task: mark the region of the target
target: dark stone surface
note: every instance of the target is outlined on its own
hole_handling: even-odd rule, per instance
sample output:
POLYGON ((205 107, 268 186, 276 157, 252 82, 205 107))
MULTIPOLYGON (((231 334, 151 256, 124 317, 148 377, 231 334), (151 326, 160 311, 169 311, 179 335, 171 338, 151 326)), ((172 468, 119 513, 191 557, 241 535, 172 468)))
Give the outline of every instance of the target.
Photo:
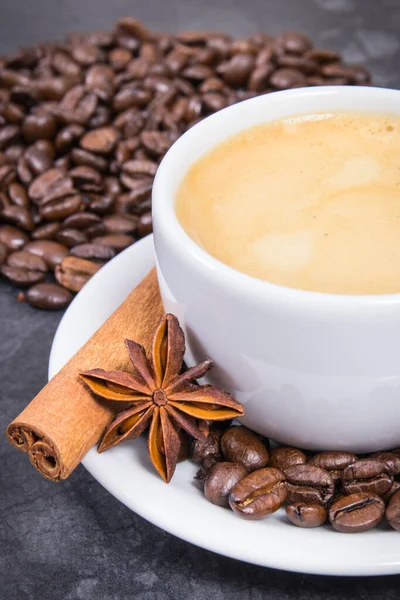
MULTIPOLYGON (((284 600, 294 598, 301 600, 341 600, 357 598, 365 600, 394 600, 399 598, 400 577, 351 579, 304 576, 255 567, 218 556, 190 545, 159 530, 131 512, 111 496, 80 466, 67 482, 56 485, 43 480, 32 468, 25 456, 11 448, 1 435, 0 445, 0 598, 10 600, 124 600, 221 599, 284 600)), ((376 84, 400 87, 399 50, 400 0, 230 0, 112 0, 2 0, 0 7, 0 52, 6 52, 35 41, 61 38, 68 31, 110 27, 116 17, 132 13, 159 30, 174 30, 186 28, 209 28, 227 30, 239 37, 256 30, 265 30, 273 34, 290 29, 298 29, 310 34, 319 45, 343 51, 347 60, 366 64, 373 70, 376 84)), ((38 312, 16 301, 16 292, 4 283, 0 283, 0 425, 2 430, 46 382, 47 360, 53 335, 61 315, 38 312)))

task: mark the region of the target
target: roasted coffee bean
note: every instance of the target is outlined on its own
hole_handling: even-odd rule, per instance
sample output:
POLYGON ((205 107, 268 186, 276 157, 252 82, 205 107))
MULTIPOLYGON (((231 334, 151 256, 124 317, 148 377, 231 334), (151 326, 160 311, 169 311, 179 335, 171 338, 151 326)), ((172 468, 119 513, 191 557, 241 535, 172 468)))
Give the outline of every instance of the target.
POLYGON ((112 32, 102 31, 94 31, 88 34, 86 39, 88 44, 89 43, 102 48, 106 48, 112 45, 113 41, 113 36, 112 32))
POLYGON ((97 171, 104 172, 107 170, 107 162, 104 158, 93 153, 87 151, 81 148, 74 148, 71 153, 71 159, 74 164, 79 165, 85 165, 90 167, 97 171))
POLYGON ((390 501, 392 497, 396 492, 400 491, 400 480, 395 480, 392 485, 390 489, 382 497, 382 498, 386 504, 390 501))
POLYGON ((274 88, 278 90, 289 89, 297 87, 304 87, 306 84, 306 80, 304 75, 298 71, 293 69, 286 68, 282 68, 275 71, 270 77, 269 81, 274 88))
POLYGON ((340 62, 340 55, 336 52, 331 50, 319 49, 314 48, 307 51, 304 55, 305 57, 322 64, 332 62, 340 62))
POLYGON ((70 250, 70 254, 78 258, 99 260, 102 261, 107 261, 114 257, 116 253, 114 249, 110 246, 96 243, 85 243, 76 246, 70 250))
POLYGON ((87 243, 88 239, 87 235, 83 231, 76 229, 63 229, 57 233, 54 239, 67 247, 67 248, 71 248, 80 244, 87 243))
MULTIPOLYGON (((19 106, 7 100, 4 104, 1 105, 0 112, 4 117, 6 121, 12 124, 21 123, 25 116, 23 109, 19 106)), ((1 73, 0 78, 1 80, 1 73)))
MULTIPOLYGON (((59 179, 54 185, 49 187, 46 195, 35 201, 35 203, 41 208, 48 203, 55 201, 61 200, 68 196, 72 196, 77 194, 77 190, 73 188, 72 181, 70 177, 66 175, 59 179)), ((30 189, 33 187, 31 185, 30 189)), ((34 181, 32 185, 35 183, 34 181)))
POLYGON ((271 75, 274 71, 274 66, 270 63, 266 63, 256 67, 251 74, 249 79, 248 86, 248 90, 257 92, 263 90, 268 85, 269 79, 271 75))
POLYGON ((227 105, 227 100, 222 94, 216 93, 210 93, 203 94, 202 101, 204 106, 208 111, 212 112, 216 112, 226 107, 227 105))
POLYGON ((86 195, 87 206, 91 211, 100 215, 103 215, 111 212, 114 202, 113 197, 103 194, 95 194, 91 193, 86 195))
POLYGON ((207 43, 209 37, 209 33, 205 31, 194 31, 189 30, 178 33, 176 36, 176 39, 186 45, 203 45, 207 43))
MULTIPOLYGON (((199 88, 200 94, 205 94, 209 93, 218 92, 224 93, 226 90, 226 86, 222 80, 216 77, 211 77, 200 84, 199 88)), ((178 102, 185 102, 185 98, 180 98, 174 105, 175 108, 178 102)), ((180 113, 179 109, 177 112, 180 113)), ((179 118, 175 120, 180 120, 179 118)), ((184 110, 182 115, 183 117, 184 110)), ((174 107, 173 110, 174 112, 174 107)))
POLYGON ((328 78, 344 78, 345 80, 349 80, 349 75, 347 71, 347 67, 340 63, 333 63, 322 66, 321 71, 322 75, 328 78))
POLYGON ((18 295, 19 301, 27 302, 33 307, 46 310, 60 310, 65 308, 72 301, 72 295, 69 291, 57 284, 51 283, 40 283, 28 289, 26 293, 22 293, 18 295))
POLYGON ((274 57, 274 51, 271 44, 267 44, 267 45, 261 48, 257 56, 256 61, 256 67, 258 67, 262 65, 269 64, 271 63, 274 57))
POLYGON ((132 59, 132 53, 128 50, 124 48, 115 48, 108 53, 108 60, 115 71, 118 71, 124 69, 132 59))
POLYGON ((132 213, 137 203, 133 197, 132 199, 130 193, 125 193, 119 195, 115 200, 114 209, 116 214, 128 214, 132 213))
POLYGON ((111 215, 105 217, 103 221, 107 233, 112 233, 121 234, 132 233, 136 230, 137 218, 133 216, 111 215))
POLYGON ((183 76, 190 81, 197 83, 202 81, 213 76, 214 72, 212 68, 204 64, 196 64, 188 67, 183 70, 182 73, 183 76))
POLYGON ((72 148, 74 144, 78 143, 85 131, 83 127, 79 125, 75 124, 66 127, 60 130, 56 137, 55 142, 55 146, 58 152, 66 152, 72 148))
POLYGON ((39 213, 42 219, 46 221, 52 221, 61 220, 81 210, 83 206, 82 203, 82 199, 80 195, 69 195, 48 202, 39 208, 39 213))
POLYGON ((380 452, 376 452, 370 455, 369 458, 375 458, 384 462, 388 466, 390 471, 395 475, 400 475, 400 455, 395 455, 397 454, 387 451, 382 451, 380 452))
POLYGON ((4 208, 0 213, 0 220, 5 223, 9 223, 29 232, 34 229, 34 223, 33 219, 29 210, 20 206, 11 205, 4 208))
POLYGON ((98 104, 98 98, 96 94, 92 93, 85 93, 81 85, 70 89, 59 104, 53 111, 56 117, 62 122, 66 124, 72 124, 87 125, 90 119, 94 114, 98 104))
POLYGON ((118 20, 116 26, 117 34, 125 37, 137 39, 141 41, 148 41, 152 39, 152 35, 149 31, 141 22, 137 20, 132 17, 123 17, 118 20))
POLYGON ((100 269, 100 265, 88 260, 78 258, 71 256, 66 256, 59 265, 58 264, 55 270, 55 278, 62 286, 74 292, 80 291, 90 278, 94 274, 100 269))
POLYGON ((231 491, 229 498, 229 505, 235 513, 247 519, 260 519, 274 512, 280 508, 285 500, 287 492, 285 478, 284 474, 278 470, 273 468, 262 468, 249 474, 238 482, 231 491))
POLYGON ((296 502, 298 503, 291 504, 286 507, 286 515, 293 524, 299 527, 310 528, 318 527, 324 524, 328 516, 327 510, 319 504, 306 504, 302 502, 296 502))
POLYGON ((169 72, 172 75, 176 75, 180 73, 184 68, 190 59, 190 56, 178 48, 174 48, 165 58, 165 63, 167 67, 169 72))
POLYGON ((45 274, 40 271, 29 270, 24 268, 11 266, 4 264, 0 267, 0 271, 3 277, 4 277, 10 281, 15 285, 19 287, 27 287, 40 282, 44 280, 45 274))
POLYGON ((7 247, 8 251, 21 250, 29 240, 28 236, 24 232, 17 228, 9 225, 0 226, 0 242, 7 247))
POLYGON ((113 248, 117 252, 123 250, 129 246, 134 242, 134 238, 127 234, 109 234, 93 238, 93 244, 104 245, 113 248))
MULTIPOLYGON (((45 198, 50 197, 52 200, 54 191, 61 187, 64 192, 64 183, 66 179, 65 174, 61 169, 54 168, 45 172, 34 180, 28 189, 29 195, 34 203, 41 204, 45 198)), ((70 180, 69 189, 72 189, 72 180, 70 180)))
POLYGON ((386 518, 388 522, 395 530, 400 531, 400 489, 392 497, 386 510, 386 518))
POLYGON ((82 44, 73 45, 71 53, 74 60, 78 63, 85 66, 90 65, 97 61, 102 62, 104 56, 100 49, 95 46, 91 44, 86 44, 82 43, 82 44))
POLYGON ((143 146, 148 153, 153 156, 159 156, 165 154, 171 145, 173 140, 172 141, 171 135, 165 132, 157 131, 143 131, 140 136, 140 140, 143 146))
POLYGON ((139 176, 155 176, 157 169, 157 165, 155 162, 148 160, 131 160, 126 162, 122 165, 122 169, 124 173, 133 177, 139 176))
POLYGON ((68 249, 63 245, 57 242, 48 240, 31 241, 25 245, 24 250, 31 253, 43 258, 48 266, 53 269, 57 266, 68 253, 68 249))
POLYGON ((229 507, 229 497, 236 484, 248 475, 247 471, 242 465, 230 462, 216 462, 208 471, 204 484, 204 492, 206 499, 210 502, 219 506, 229 507))
POLYGON ((9 196, 4 192, 0 192, 0 212, 6 208, 12 205, 9 196))
POLYGON ((151 233, 152 231, 152 216, 151 212, 144 212, 139 218, 137 225, 136 231, 139 238, 141 238, 151 233))
POLYGON ((80 144, 82 148, 88 151, 101 154, 109 154, 114 148, 117 143, 119 135, 118 130, 112 127, 102 127, 104 128, 95 129, 85 134, 80 141, 80 144))
POLYGON ((269 456, 268 451, 258 436, 248 429, 242 426, 234 426, 225 431, 221 439, 221 448, 225 460, 241 464, 250 472, 264 467, 268 464, 269 456))
POLYGON ((287 499, 289 503, 303 502, 307 504, 319 504, 325 507, 328 507, 333 498, 335 486, 331 475, 325 470, 318 466, 306 464, 299 464, 301 465, 292 466, 285 469, 285 474, 287 481, 287 499))
POLYGON ((101 223, 101 219, 98 215, 88 212, 81 212, 76 214, 75 214, 68 217, 64 220, 62 226, 63 228, 85 230, 86 228, 98 223, 101 223))
POLYGON ((12 144, 16 143, 20 135, 20 130, 18 126, 14 125, 6 125, 0 128, 0 151, 5 149, 12 144))
POLYGON ((63 77, 51 77, 50 74, 45 74, 42 79, 38 79, 35 83, 35 90, 37 94, 39 100, 60 100, 67 91, 69 86, 69 82, 67 78, 63 77))
POLYGON ((105 226, 103 222, 92 225, 86 229, 85 228, 85 233, 89 240, 91 240, 107 233, 105 226))
POLYGON ((192 95, 187 102, 187 106, 185 114, 185 120, 189 123, 193 122, 200 118, 201 114, 202 114, 203 104, 202 98, 196 95, 192 95))
POLYGON ((56 121, 53 115, 46 113, 41 114, 34 114, 28 115, 24 121, 22 128, 22 132, 25 140, 28 143, 32 143, 39 139, 53 139, 56 132, 56 121))
POLYGON ((18 85, 13 88, 10 95, 10 100, 15 103, 23 106, 28 109, 33 107, 39 99, 38 91, 35 87, 35 85, 28 81, 26 84, 18 85))
POLYGON ((113 98, 112 106, 115 112, 119 113, 132 107, 145 108, 151 100, 152 96, 151 92, 134 86, 129 86, 121 89, 113 98))
POLYGON ((70 162, 71 164, 70 158, 67 154, 58 158, 54 161, 54 167, 62 169, 63 171, 67 171, 70 167, 70 162))
POLYGON ((244 53, 257 55, 258 51, 258 47, 253 41, 244 39, 240 39, 233 42, 230 49, 232 54, 244 53))
POLYGON ((110 176, 104 177, 103 182, 103 183, 105 191, 108 195, 114 199, 115 198, 121 193, 121 189, 122 189, 119 181, 116 177, 110 176))
POLYGON ((6 261, 8 252, 7 248, 1 241, 0 243, 0 266, 6 261))
POLYGON ((303 56, 291 55, 285 55, 278 56, 277 62, 279 67, 284 68, 288 68, 297 70, 303 73, 308 74, 315 73, 318 68, 317 62, 303 56))
POLYGON ((357 461, 345 468, 341 476, 341 480, 343 489, 346 494, 352 494, 362 492, 370 493, 382 496, 389 491, 393 483, 393 473, 388 464, 375 458, 365 458, 357 461))
POLYGON ((16 178, 16 173, 15 166, 9 165, 2 165, 0 168, 0 185, 5 186, 12 183, 16 178))
POLYGON ((383 501, 379 496, 369 493, 360 492, 345 496, 334 502, 329 511, 329 520, 334 529, 342 533, 356 533, 370 530, 381 522, 385 514, 385 505, 383 501))
POLYGON ((49 159, 54 159, 55 157, 55 151, 53 143, 49 140, 45 139, 38 139, 38 140, 34 142, 34 144, 27 149, 27 153, 31 149, 36 148, 46 153, 51 158, 49 159))
POLYGON ((328 471, 335 482, 339 480, 344 469, 358 460, 357 456, 353 453, 341 451, 327 451, 315 455, 310 459, 309 464, 315 465, 328 471))
POLYGON ((119 143, 115 154, 117 164, 119 165, 127 161, 131 158, 132 155, 127 143, 124 141, 119 143))
POLYGON ((40 271, 44 273, 48 272, 48 267, 46 263, 43 258, 39 256, 23 250, 21 251, 17 251, 10 254, 7 259, 7 265, 18 268, 34 271, 40 271))
POLYGON ((193 439, 190 456, 195 463, 202 464, 207 457, 211 455, 222 461, 223 458, 220 444, 221 440, 222 431, 215 428, 211 428, 206 439, 193 439))
POLYGON ((300 450, 295 448, 282 446, 274 448, 270 451, 268 466, 276 468, 284 472, 286 468, 293 466, 302 464, 306 464, 307 458, 305 454, 300 450))
POLYGON ((89 191, 100 191, 102 184, 102 177, 100 173, 90 167, 86 166, 78 166, 73 168, 69 172, 69 176, 72 178, 73 184, 75 187, 89 191))
POLYGON ((54 239, 57 233, 60 229, 60 223, 47 223, 38 227, 32 232, 31 237, 34 240, 49 240, 54 239))
POLYGON ((65 52, 60 51, 56 51, 52 58, 52 65, 55 71, 57 71, 60 75, 64 75, 68 76, 75 77, 79 76, 80 72, 80 68, 78 64, 65 52))
POLYGON ((87 126, 91 129, 97 129, 102 128, 110 123, 111 117, 111 111, 107 107, 99 105, 96 110, 90 119, 87 126))
POLYGON ((29 208, 29 200, 25 188, 20 184, 16 182, 12 182, 8 187, 8 193, 9 197, 13 204, 19 207, 25 208, 29 208))
POLYGON ((16 164, 23 154, 25 149, 21 144, 14 144, 5 149, 1 154, 1 163, 2 165, 7 162, 16 164))
POLYGON ((15 86, 21 85, 27 85, 29 82, 29 80, 24 74, 17 71, 13 71, 8 69, 2 69, 0 77, 0 81, 1 85, 7 88, 11 88, 15 86))
POLYGON ((226 84, 234 88, 237 88, 242 86, 246 86, 249 77, 255 65, 255 60, 254 55, 246 53, 237 53, 227 63, 223 63, 217 68, 217 72, 222 75, 222 77, 226 84))
POLYGON ((49 152, 42 148, 38 144, 38 143, 28 148, 24 155, 24 159, 27 166, 33 175, 40 175, 51 168, 53 162, 53 158, 49 152))
POLYGON ((276 45, 283 47, 285 51, 295 54, 303 54, 307 51, 311 49, 313 45, 312 42, 308 37, 297 32, 286 32, 276 38, 276 45))
POLYGON ((147 178, 140 178, 131 189, 129 196, 135 206, 136 205, 141 204, 149 198, 151 193, 152 187, 152 180, 147 178))

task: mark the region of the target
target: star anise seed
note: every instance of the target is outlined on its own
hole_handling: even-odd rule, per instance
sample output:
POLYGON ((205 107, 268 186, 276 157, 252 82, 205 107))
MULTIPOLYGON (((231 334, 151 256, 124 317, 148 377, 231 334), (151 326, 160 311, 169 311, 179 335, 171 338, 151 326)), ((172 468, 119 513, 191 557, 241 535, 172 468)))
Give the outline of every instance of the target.
POLYGON ((185 347, 185 337, 176 317, 168 313, 162 319, 154 336, 151 359, 147 358, 144 348, 132 340, 124 340, 132 363, 132 372, 95 369, 81 373, 80 376, 93 393, 104 399, 118 402, 129 403, 129 407, 118 413, 113 421, 105 431, 98 448, 99 453, 106 450, 125 440, 135 439, 149 426, 148 446, 150 457, 155 467, 166 482, 170 481, 175 470, 181 446, 181 437, 179 433, 182 429, 194 438, 202 439, 206 438, 204 423, 208 421, 220 421, 239 417, 244 414, 242 405, 231 395, 212 385, 198 385, 193 382, 203 376, 214 364, 208 359, 181 374, 185 347))

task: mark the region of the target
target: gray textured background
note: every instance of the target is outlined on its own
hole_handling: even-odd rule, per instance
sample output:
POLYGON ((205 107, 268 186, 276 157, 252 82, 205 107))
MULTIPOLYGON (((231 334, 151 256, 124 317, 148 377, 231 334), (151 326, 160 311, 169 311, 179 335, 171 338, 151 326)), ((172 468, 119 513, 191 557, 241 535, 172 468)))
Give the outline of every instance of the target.
MULTIPOLYGON (((0 442, 0 599, 9 600, 169 600, 174 599, 287 600, 398 599, 400 594, 400 577, 351 579, 305 576, 270 570, 239 563, 194 547, 159 530, 131 512, 113 498, 80 466, 67 482, 56 485, 43 480, 30 466, 26 457, 12 449, 1 435, 0 442)), ((376 84, 400 88, 400 0, 132 0, 0 0, 0 52, 12 51, 18 46, 42 40, 59 39, 68 31, 110 27, 116 17, 128 14, 144 19, 148 25, 159 30, 174 30, 186 28, 209 28, 226 30, 237 36, 245 36, 256 30, 264 30, 274 34, 290 29, 298 29, 310 34, 319 45, 341 51, 349 61, 365 63, 373 71, 376 84)), ((1 431, 46 382, 47 363, 51 342, 61 315, 37 312, 15 302, 15 291, 0 282, 0 425, 1 431)))

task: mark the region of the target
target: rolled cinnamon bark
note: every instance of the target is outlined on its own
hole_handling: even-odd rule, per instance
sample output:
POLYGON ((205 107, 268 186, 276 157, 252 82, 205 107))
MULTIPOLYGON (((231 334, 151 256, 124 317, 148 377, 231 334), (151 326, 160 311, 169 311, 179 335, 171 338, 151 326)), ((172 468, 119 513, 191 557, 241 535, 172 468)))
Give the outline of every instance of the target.
POLYGON ((7 428, 7 435, 10 443, 23 451, 27 452, 32 463, 45 478, 55 481, 67 478, 91 447, 97 442, 115 414, 114 407, 95 398, 78 377, 79 372, 94 368, 102 368, 106 370, 129 370, 130 363, 124 340, 131 339, 143 345, 148 353, 152 339, 163 312, 155 269, 153 269, 139 285, 89 340, 42 390, 7 428))

